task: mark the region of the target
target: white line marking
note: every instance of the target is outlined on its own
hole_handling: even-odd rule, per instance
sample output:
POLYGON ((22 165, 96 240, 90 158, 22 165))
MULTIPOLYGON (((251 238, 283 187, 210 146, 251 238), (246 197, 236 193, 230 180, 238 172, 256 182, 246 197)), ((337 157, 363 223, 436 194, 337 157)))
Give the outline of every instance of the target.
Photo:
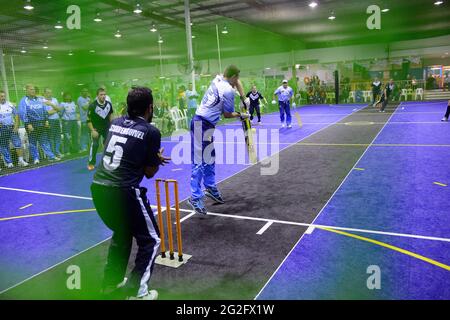
POLYGON ((112 237, 109 237, 97 243, 84 250, 79 252, 60 262, 51 266, 46 269, 41 271, 22 281, 0 292, 0 295, 34 278, 43 273, 48 271, 57 266, 91 249, 109 240, 112 237))
POLYGON ((258 235, 262 235, 273 223, 275 221, 268 221, 256 234, 258 235))
POLYGON ((45 192, 37 191, 22 189, 13 188, 5 187, 0 187, 0 189, 6 190, 23 192, 30 193, 46 195, 61 197, 78 199, 87 200, 92 200, 92 198, 88 197, 77 196, 71 195, 61 194, 45 192))
POLYGON ((309 226, 307 230, 306 229, 305 234, 309 234, 308 235, 312 234, 315 229, 315 227, 313 226, 309 226))
MULTIPOLYGON (((194 215, 195 215, 195 211, 193 212, 192 212, 186 216, 184 218, 180 219, 180 223, 181 223, 188 219, 194 215)), ((180 211, 185 211, 182 209, 180 209, 180 211)))
MULTIPOLYGON (((334 196, 345 182, 350 175, 369 149, 370 147, 376 140, 392 117, 393 117, 397 110, 400 105, 401 107, 401 103, 397 106, 395 110, 390 116, 387 120, 385 124, 378 133, 369 145, 364 151, 360 157, 349 171, 345 177, 337 188, 322 208, 314 219, 311 224, 313 224, 321 214, 327 206, 334 196)), ((304 233, 290 251, 263 287, 256 296, 255 299, 256 300, 270 282, 275 275, 291 254, 301 241, 303 239, 304 233)))
POLYGON ((29 204, 24 206, 23 206, 18 209, 21 210, 22 210, 32 206, 34 204, 29 204))
POLYGON ((180 168, 177 168, 175 169, 170 170, 174 172, 177 171, 181 171, 184 169, 180 168))

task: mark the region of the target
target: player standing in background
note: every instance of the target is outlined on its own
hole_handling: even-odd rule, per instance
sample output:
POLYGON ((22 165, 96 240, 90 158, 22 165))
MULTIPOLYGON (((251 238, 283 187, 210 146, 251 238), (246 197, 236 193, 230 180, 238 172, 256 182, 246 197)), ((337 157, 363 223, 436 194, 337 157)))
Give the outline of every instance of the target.
POLYGON ((78 117, 77 106, 71 97, 71 94, 66 92, 63 97, 63 102, 60 104, 63 109, 62 114, 63 125, 64 139, 64 152, 74 154, 79 151, 78 140, 78 117))
POLYGON ((22 98, 19 104, 19 114, 23 123, 24 123, 27 133, 30 147, 30 151, 34 164, 39 164, 40 160, 38 146, 38 142, 43 151, 50 161, 57 161, 61 158, 56 157, 51 150, 50 143, 48 139, 48 130, 49 126, 47 108, 43 103, 42 98, 38 98, 36 92, 34 85, 28 84, 26 87, 26 96, 22 98))
POLYGON ((113 120, 106 138, 104 156, 94 177, 91 190, 96 210, 103 221, 113 232, 103 279, 103 294, 107 297, 115 298, 114 294, 122 292, 128 299, 137 300, 155 300, 158 296, 157 290, 148 290, 148 284, 152 273, 160 242, 158 226, 146 195, 147 189, 139 186, 144 177, 151 178, 157 173, 159 166, 168 163, 169 159, 162 155, 163 149, 160 149, 161 137, 159 130, 150 124, 153 114, 153 97, 150 89, 143 87, 135 87, 128 93, 127 102, 128 115, 113 120), (125 278, 129 258, 134 237, 138 247, 134 266, 129 279, 125 278))
POLYGON ((97 97, 92 103, 89 107, 87 118, 87 124, 89 129, 91 133, 91 144, 89 156, 88 170, 91 171, 95 169, 96 161, 96 157, 99 145, 100 137, 102 137, 104 143, 105 142, 108 129, 110 124, 113 119, 113 110, 111 102, 106 100, 106 91, 102 88, 97 89, 97 97))
POLYGON ((18 114, 15 107, 8 101, 6 99, 6 93, 2 90, 0 90, 0 152, 3 156, 7 168, 13 168, 13 164, 11 156, 9 150, 9 144, 11 141, 17 153, 18 159, 18 165, 24 167, 28 166, 28 163, 24 161, 23 157, 23 153, 22 146, 18 133, 19 123, 20 122, 18 114))
POLYGON ((90 103, 91 103, 91 99, 89 96, 88 89, 86 88, 82 88, 80 96, 77 101, 77 104, 79 108, 79 113, 81 125, 80 126, 80 141, 79 145, 80 145, 81 152, 83 152, 87 151, 88 140, 89 136, 89 129, 87 125, 87 115, 90 103))
POLYGON ((61 124, 59 112, 63 111, 62 110, 58 103, 57 99, 52 96, 52 90, 49 88, 44 88, 44 97, 42 98, 44 103, 47 107, 49 126, 49 139, 52 151, 56 156, 61 157, 61 124))
POLYGON ((263 99, 267 105, 267 100, 263 97, 261 93, 258 92, 256 87, 254 84, 251 91, 247 93, 246 97, 250 99, 250 107, 249 111, 250 115, 250 120, 253 120, 253 115, 256 110, 256 112, 258 120, 258 124, 261 124, 260 100, 263 99))
POLYGON ((287 128, 292 128, 291 121, 292 121, 290 109, 291 101, 294 92, 292 88, 288 86, 288 81, 283 79, 282 85, 275 90, 272 103, 275 104, 275 96, 278 95, 278 100, 280 113, 281 127, 284 128, 285 126, 285 114, 286 116, 286 122, 287 128))
MULTIPOLYGON (((191 159, 192 163, 191 184, 191 197, 188 202, 196 213, 206 215, 207 211, 202 200, 205 194, 217 203, 225 203, 216 185, 215 174, 215 158, 214 141, 213 136, 216 124, 220 121, 221 114, 226 118, 248 118, 250 114, 243 114, 234 111, 235 87, 243 98, 244 92, 239 77, 240 71, 235 65, 230 65, 225 70, 223 75, 219 75, 212 81, 201 102, 191 122, 191 159), (203 193, 202 186, 202 182, 206 189, 205 193, 203 193)), ((247 109, 250 103, 248 97, 245 101, 247 109)))

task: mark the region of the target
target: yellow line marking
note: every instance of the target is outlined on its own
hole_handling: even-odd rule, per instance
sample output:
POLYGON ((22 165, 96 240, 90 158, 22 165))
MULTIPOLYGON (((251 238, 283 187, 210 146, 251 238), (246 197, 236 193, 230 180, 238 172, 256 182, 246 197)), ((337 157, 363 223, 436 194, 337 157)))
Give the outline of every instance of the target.
POLYGON ((30 204, 23 206, 18 209, 21 210, 22 210, 27 208, 33 205, 34 204, 30 204))
POLYGON ((318 227, 317 228, 331 232, 339 234, 353 238, 371 243, 393 250, 420 260, 444 269, 450 272, 450 266, 439 262, 434 260, 412 252, 386 243, 375 240, 360 236, 337 230, 328 228, 318 227))
POLYGON ((362 168, 354 168, 354 170, 360 171, 364 171, 366 169, 362 168))
POLYGON ((447 187, 447 184, 445 184, 438 182, 434 182, 434 184, 444 187, 447 187))
POLYGON ((297 120, 299 127, 302 127, 303 125, 300 115, 298 112, 295 112, 295 116, 297 120))
POLYGON ((4 218, 0 218, 0 221, 5 221, 19 219, 35 217, 53 215, 65 214, 72 213, 89 212, 93 212, 97 210, 93 209, 81 209, 79 210, 73 210, 65 211, 51 212, 36 214, 25 215, 19 216, 8 217, 4 218))

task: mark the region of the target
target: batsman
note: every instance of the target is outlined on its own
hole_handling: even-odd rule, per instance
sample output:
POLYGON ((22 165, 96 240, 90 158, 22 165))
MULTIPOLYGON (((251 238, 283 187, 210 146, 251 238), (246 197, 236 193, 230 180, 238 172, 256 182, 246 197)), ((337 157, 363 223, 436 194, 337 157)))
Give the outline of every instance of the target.
MULTIPOLYGON (((197 109, 190 126, 191 136, 191 154, 192 168, 190 185, 191 189, 191 196, 188 202, 195 212, 204 215, 208 214, 202 198, 206 195, 217 203, 223 204, 224 200, 216 185, 215 172, 215 158, 214 141, 213 136, 216 124, 219 122, 222 114, 226 118, 241 118, 241 120, 248 119, 250 115, 246 112, 235 112, 234 108, 235 88, 241 97, 245 97, 242 85, 239 79, 240 70, 234 65, 230 65, 224 71, 223 75, 218 75, 211 83, 202 100, 200 105, 197 109), (204 193, 202 189, 202 183, 206 189, 204 193)), ((249 97, 242 101, 247 111, 250 104, 249 97)))

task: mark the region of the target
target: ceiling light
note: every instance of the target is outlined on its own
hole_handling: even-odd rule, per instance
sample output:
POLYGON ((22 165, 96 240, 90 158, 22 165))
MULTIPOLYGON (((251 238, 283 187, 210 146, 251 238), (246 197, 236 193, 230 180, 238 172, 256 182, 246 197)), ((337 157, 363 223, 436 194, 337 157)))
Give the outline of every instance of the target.
POLYGON ((222 32, 222 34, 228 34, 228 31, 226 26, 224 26, 222 32))
POLYGON ((63 29, 63 27, 60 21, 58 21, 54 28, 57 29, 63 29))
POLYGON ((41 48, 46 49, 48 49, 48 47, 49 46, 45 45, 41 48))
POLYGON ((140 6, 140 4, 136 4, 136 6, 133 12, 137 14, 139 14, 143 12, 140 6))
POLYGON ((93 50, 88 51, 91 53, 95 53, 97 51, 93 50))
POLYGON ((330 16, 327 18, 330 20, 335 20, 336 18, 335 14, 333 13, 335 12, 331 12, 330 16))
POLYGON ((391 10, 389 8, 385 8, 385 9, 380 10, 385 13, 391 10))
POLYGON ((444 3, 442 2, 444 1, 436 1, 435 0, 434 5, 438 6, 444 3))
POLYGON ((269 67, 264 68, 267 70, 268 70, 272 69, 269 67))
POLYGON ((95 17, 93 20, 96 22, 102 22, 102 19, 100 15, 100 12, 97 10, 95 17))
POLYGON ((69 56, 73 56, 73 52, 71 50, 68 54, 69 56))
POLYGON ((23 47, 20 52, 24 54, 27 52, 23 47))
POLYGON ((159 77, 159 79, 166 79, 164 78, 166 77, 163 76, 159 77))
POLYGON ((193 40, 194 39, 197 37, 194 35, 191 36, 193 40))
POLYGON ((159 36, 159 38, 158 43, 162 44, 164 42, 161 36, 159 36))
POLYGON ((152 32, 156 32, 157 30, 156 26, 153 22, 150 30, 152 32))
POLYGON ((31 0, 27 0, 24 6, 24 10, 25 9, 30 11, 34 9, 33 5, 31 4, 31 0))
POLYGON ((49 53, 46 58, 48 59, 52 59, 52 57, 49 53))
POLYGON ((121 38, 122 36, 119 29, 118 31, 117 29, 117 31, 114 36, 117 38, 121 38))
POLYGON ((317 2, 313 1, 314 2, 309 3, 309 7, 314 8, 318 6, 317 2))

